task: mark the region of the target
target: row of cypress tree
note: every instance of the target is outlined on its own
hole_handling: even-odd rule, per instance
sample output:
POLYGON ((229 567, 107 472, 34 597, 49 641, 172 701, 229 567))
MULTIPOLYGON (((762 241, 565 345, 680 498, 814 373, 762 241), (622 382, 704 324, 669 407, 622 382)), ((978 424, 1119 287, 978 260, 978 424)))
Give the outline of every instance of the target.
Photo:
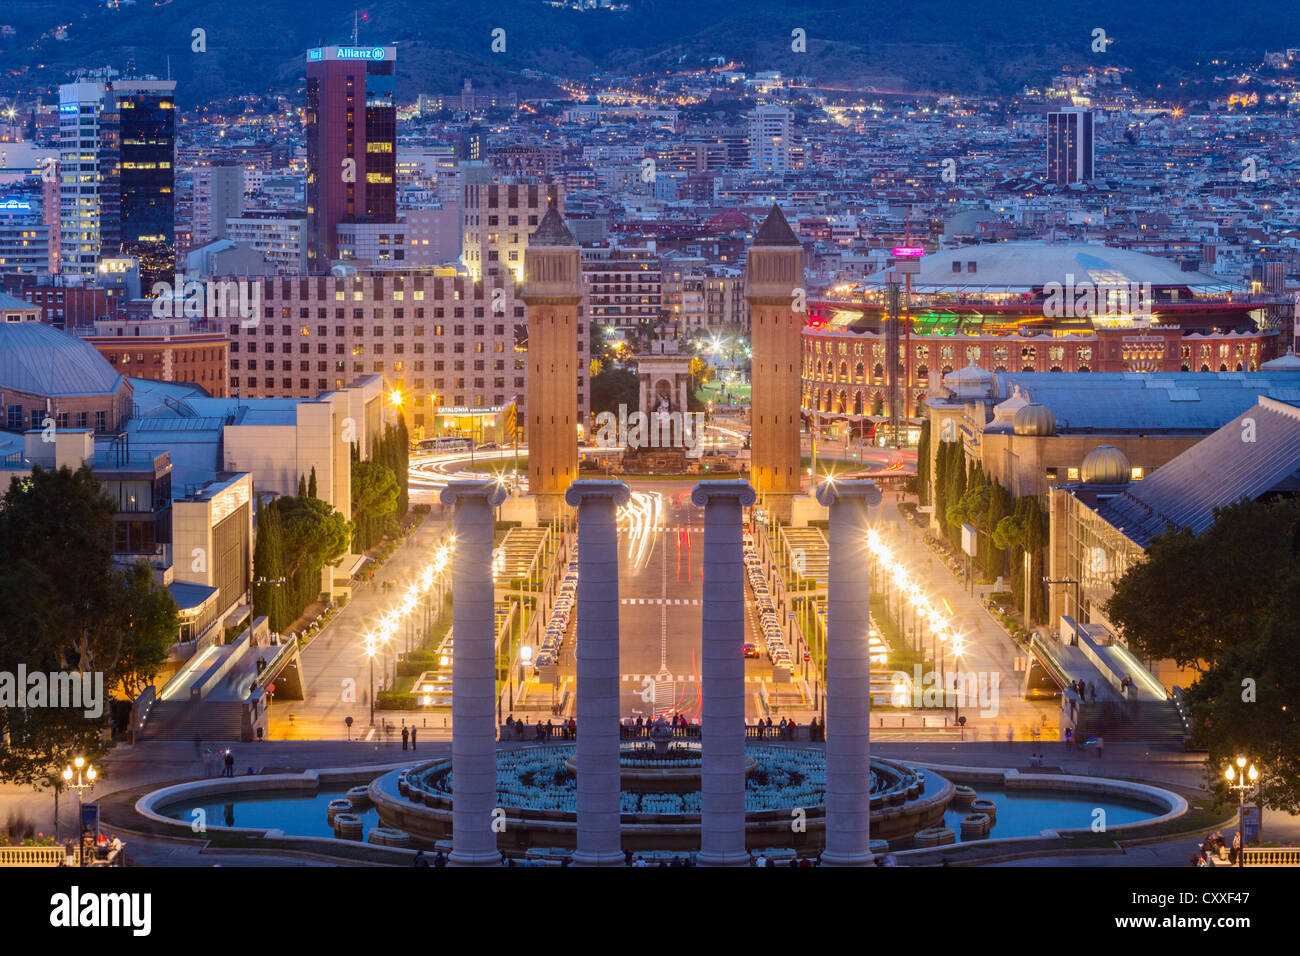
MULTIPOLYGON (((1025 554, 1030 555, 1030 606, 1027 617, 1031 622, 1043 622, 1046 615, 1046 593, 1039 582, 1047 571, 1048 515, 1035 495, 1018 497, 986 474, 978 463, 967 463, 962 442, 939 442, 934 465, 934 498, 935 512, 945 538, 954 546, 960 547, 962 524, 972 525, 978 532, 975 565, 979 573, 988 580, 1009 575, 1014 604, 1025 613, 1025 554)), ((919 462, 924 460, 925 480, 919 482, 924 490, 929 486, 928 424, 922 433, 923 445, 918 452, 919 462)), ((922 465, 918 462, 918 478, 922 475, 922 465)))

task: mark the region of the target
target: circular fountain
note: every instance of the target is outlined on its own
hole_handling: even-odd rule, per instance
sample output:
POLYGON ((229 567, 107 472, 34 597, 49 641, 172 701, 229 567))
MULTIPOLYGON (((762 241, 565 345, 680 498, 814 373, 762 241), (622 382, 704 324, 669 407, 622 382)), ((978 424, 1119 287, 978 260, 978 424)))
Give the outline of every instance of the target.
MULTIPOLYGON (((700 832, 702 751, 699 743, 654 736, 653 728, 649 740, 625 741, 620 747, 622 845, 626 849, 687 851, 699 848, 700 832)), ((807 853, 820 851, 825 841, 825 755, 819 750, 773 746, 748 746, 745 751, 747 846, 751 849, 788 846, 807 853)), ((525 849, 532 846, 575 847, 577 802, 576 747, 570 745, 500 751, 497 756, 497 806, 505 810, 507 821, 498 843, 502 849, 525 849)), ((954 793, 950 782, 894 761, 873 758, 870 762, 871 835, 896 847, 909 845, 917 831, 942 824, 944 812, 954 793)), ((379 778, 372 783, 369 792, 383 824, 409 833, 414 845, 428 845, 451 836, 451 760, 440 759, 379 778)))

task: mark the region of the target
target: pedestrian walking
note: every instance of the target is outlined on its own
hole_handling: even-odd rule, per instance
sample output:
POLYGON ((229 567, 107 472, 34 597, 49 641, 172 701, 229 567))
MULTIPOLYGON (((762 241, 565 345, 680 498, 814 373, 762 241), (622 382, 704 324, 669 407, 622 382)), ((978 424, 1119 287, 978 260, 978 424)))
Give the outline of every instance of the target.
POLYGON ((234 776, 234 770, 235 760, 231 751, 227 750, 224 759, 224 775, 232 777, 234 776))
POLYGON ((409 729, 403 725, 401 733, 402 743, 402 750, 404 751, 408 750, 409 734, 409 729))
POLYGON ((1072 728, 1066 728, 1065 733, 1065 742, 1067 751, 1071 751, 1073 748, 1073 733, 1072 728))
POLYGON ((417 749, 417 729, 413 726, 411 729, 411 748, 413 751, 417 749))

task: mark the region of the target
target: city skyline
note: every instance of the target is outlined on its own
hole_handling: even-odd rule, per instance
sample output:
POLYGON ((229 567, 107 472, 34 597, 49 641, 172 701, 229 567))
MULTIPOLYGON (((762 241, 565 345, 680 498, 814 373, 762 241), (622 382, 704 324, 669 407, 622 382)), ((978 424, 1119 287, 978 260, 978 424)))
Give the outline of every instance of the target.
MULTIPOLYGON (((864 11, 847 4, 540 0, 473 7, 394 1, 287 12, 268 0, 238 44, 239 0, 206 27, 189 0, 149 8, 117 0, 50 21, 42 9, 2 24, 0 107, 0 867, 121 866, 120 885, 143 888, 118 923, 176 918, 176 889, 152 867, 279 866, 646 868, 925 868, 942 900, 1033 899, 1042 867, 1092 935, 1174 915, 1232 929, 1266 922, 1260 897, 1211 900, 1200 879, 1152 883, 1142 867, 1236 868, 1235 885, 1267 887, 1300 862, 1299 804, 1300 420, 1300 46, 1282 9, 1268 2, 1234 20, 1195 2, 1178 15, 1110 3, 1050 11, 1012 0, 985 12, 943 0, 864 11), (157 27, 152 48, 128 41, 145 22, 157 27)), ((882 876, 869 890, 901 918, 931 904, 882 876)), ((297 908, 320 900, 311 875, 269 888, 297 908)), ((89 911, 67 884, 49 902, 54 927, 89 911)), ((394 890, 399 932, 418 887, 394 890)), ((1020 928, 1061 928, 1045 906, 1020 928)))

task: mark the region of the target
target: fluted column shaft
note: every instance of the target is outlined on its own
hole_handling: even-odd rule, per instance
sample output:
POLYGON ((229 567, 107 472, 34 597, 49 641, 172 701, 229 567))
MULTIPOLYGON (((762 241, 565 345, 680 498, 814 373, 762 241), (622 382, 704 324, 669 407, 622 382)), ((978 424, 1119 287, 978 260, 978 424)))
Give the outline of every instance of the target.
POLYGON ((829 556, 826 657, 826 847, 821 859, 827 865, 854 866, 870 865, 870 734, 869 585, 870 567, 866 545, 868 506, 880 504, 882 494, 871 481, 826 482, 818 491, 818 501, 829 508, 829 556))
POLYGON ((450 483, 441 495, 442 504, 454 507, 453 595, 452 782, 453 849, 447 861, 456 866, 498 865, 500 861, 493 816, 496 805, 496 770, 494 586, 491 570, 494 526, 492 509, 505 498, 505 490, 495 482, 462 481, 450 483))
POLYGON ((593 866, 621 865, 624 861, 620 839, 619 696, 620 692, 618 552, 616 508, 630 497, 627 486, 617 481, 577 481, 566 492, 566 502, 578 509, 578 579, 576 599, 577 848, 573 858, 574 865, 593 866))
POLYGON ((701 850, 698 859, 702 866, 746 865, 745 796, 744 566, 742 532, 742 508, 755 502, 755 493, 746 481, 708 481, 699 483, 692 493, 692 502, 705 508, 704 522, 701 675, 702 715, 701 850))

